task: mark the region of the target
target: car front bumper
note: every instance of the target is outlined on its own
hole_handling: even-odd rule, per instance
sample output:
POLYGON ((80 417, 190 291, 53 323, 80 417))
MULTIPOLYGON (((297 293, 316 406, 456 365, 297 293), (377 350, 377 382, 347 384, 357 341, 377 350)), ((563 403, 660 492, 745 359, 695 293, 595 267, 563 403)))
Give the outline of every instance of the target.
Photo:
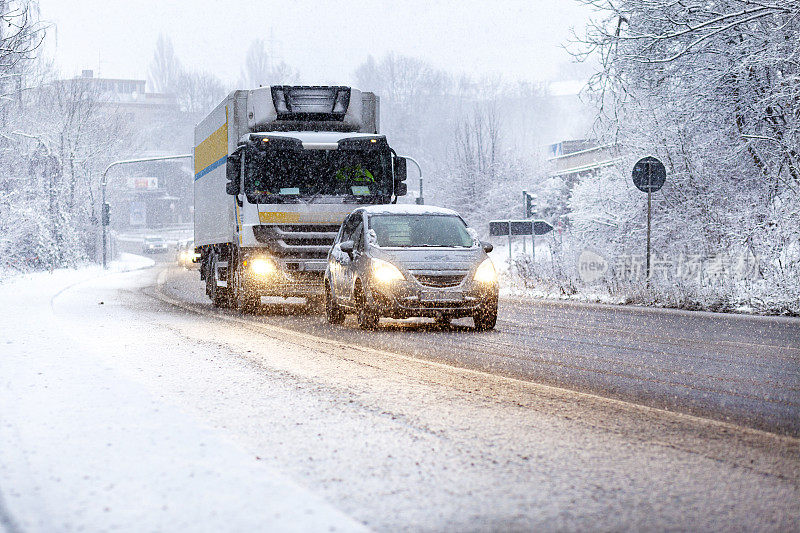
POLYGON ((472 316, 482 308, 493 307, 497 305, 499 289, 497 284, 485 284, 471 283, 449 288, 434 288, 406 281, 371 288, 370 293, 371 306, 378 310, 381 315, 393 318, 426 317, 437 317, 444 316, 453 318, 468 317, 472 316))

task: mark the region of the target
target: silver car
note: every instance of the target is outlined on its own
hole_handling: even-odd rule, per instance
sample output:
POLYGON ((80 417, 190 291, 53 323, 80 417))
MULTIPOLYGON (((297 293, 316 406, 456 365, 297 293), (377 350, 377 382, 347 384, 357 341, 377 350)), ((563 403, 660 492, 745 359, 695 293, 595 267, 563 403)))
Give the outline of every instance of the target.
POLYGON ((144 238, 143 243, 142 251, 145 253, 160 253, 165 252, 169 249, 166 242, 163 237, 155 236, 148 236, 144 238))
POLYGON ((479 242, 476 235, 455 211, 436 207, 409 205, 381 205, 358 208, 345 219, 329 253, 325 279, 325 307, 327 320, 332 324, 343 323, 346 313, 356 313, 361 329, 375 329, 381 316, 396 318, 431 317, 443 324, 453 318, 472 317, 477 330, 490 330, 496 325, 498 302, 498 283, 496 271, 487 254, 492 250, 492 244, 479 242))

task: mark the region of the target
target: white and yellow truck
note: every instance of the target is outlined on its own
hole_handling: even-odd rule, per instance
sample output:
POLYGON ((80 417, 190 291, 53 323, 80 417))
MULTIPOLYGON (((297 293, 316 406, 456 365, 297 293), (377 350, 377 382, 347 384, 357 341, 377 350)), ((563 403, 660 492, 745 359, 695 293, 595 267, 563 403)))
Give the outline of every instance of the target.
POLYGON ((360 205, 394 203, 406 193, 406 161, 391 149, 384 135, 379 135, 379 99, 375 94, 341 86, 274 86, 232 92, 195 127, 194 159, 194 243, 207 293, 215 306, 254 310, 263 296, 304 297, 311 302, 322 297, 327 254, 343 219, 360 205))

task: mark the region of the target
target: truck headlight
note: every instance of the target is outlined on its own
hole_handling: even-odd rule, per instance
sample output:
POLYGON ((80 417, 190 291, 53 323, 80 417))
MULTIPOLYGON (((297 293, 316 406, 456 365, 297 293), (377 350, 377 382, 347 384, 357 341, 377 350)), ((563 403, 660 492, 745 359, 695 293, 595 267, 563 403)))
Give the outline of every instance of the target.
POLYGON ((480 283, 486 283, 488 284, 497 282, 498 278, 497 273, 490 259, 486 258, 477 269, 474 276, 474 280, 480 283))
POLYGON ((396 266, 386 261, 379 259, 372 259, 371 267, 374 280, 380 283, 388 283, 392 281, 398 281, 406 279, 396 266))
MULTIPOLYGON (((249 261, 249 267, 252 273, 261 276, 266 276, 272 274, 276 271, 276 267, 275 263, 271 259, 261 258, 255 258, 249 261)), ((245 266, 247 266, 248 262, 245 262, 245 266)))

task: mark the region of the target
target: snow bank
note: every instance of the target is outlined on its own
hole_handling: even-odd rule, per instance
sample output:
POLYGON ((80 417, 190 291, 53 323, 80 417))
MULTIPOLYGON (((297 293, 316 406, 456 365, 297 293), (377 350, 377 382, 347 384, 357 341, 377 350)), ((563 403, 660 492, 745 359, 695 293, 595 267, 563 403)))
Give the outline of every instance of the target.
POLYGON ((117 260, 113 261, 109 264, 109 270, 116 272, 122 272, 140 269, 144 268, 148 268, 155 265, 155 261, 146 257, 122 252, 117 260))
MULTIPOLYGON (((363 527, 280 473, 269 468, 222 433, 205 425, 152 391, 138 374, 123 371, 113 364, 115 356, 102 341, 129 336, 131 327, 137 329, 136 337, 155 333, 142 328, 142 315, 119 304, 125 293, 118 289, 133 285, 139 273, 107 273, 93 267, 18 276, 0 286, 0 306, 9 311, 4 318, 0 363, 0 404, 3 413, 0 428, 0 522, 11 531, 276 531, 361 531, 363 527), (54 314, 63 299, 75 302, 76 307, 66 307, 67 317, 54 314), (92 334, 78 334, 74 327, 76 315, 92 334), (68 288, 80 283, 82 293, 70 300, 68 288), (111 310, 122 313, 121 320, 108 320, 111 310)), ((130 268, 146 264, 137 258, 123 256, 115 268, 130 268)), ((124 342, 117 342, 114 349, 126 350, 124 342)), ((176 349, 167 342, 164 349, 176 349)))

